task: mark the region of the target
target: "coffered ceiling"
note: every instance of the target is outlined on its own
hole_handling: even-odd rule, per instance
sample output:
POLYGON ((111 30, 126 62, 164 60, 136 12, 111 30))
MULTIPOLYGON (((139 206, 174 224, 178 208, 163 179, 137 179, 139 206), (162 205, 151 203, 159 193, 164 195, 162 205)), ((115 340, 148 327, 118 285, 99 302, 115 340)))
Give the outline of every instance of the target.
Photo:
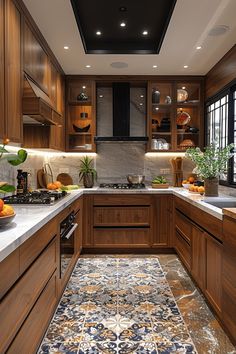
MULTIPOLYGON (((159 54, 86 54, 74 14, 70 0, 23 0, 64 70, 66 74, 137 75, 205 75, 235 43, 236 33, 236 23, 235 19, 236 7, 236 0, 177 0, 174 10, 161 46, 159 54)), ((153 1, 147 0, 142 2, 144 19, 150 11, 153 1)), ((95 15, 101 1, 94 0, 92 10, 95 15)), ((121 5, 129 9, 130 0, 123 0, 121 5)), ((108 11, 104 11, 104 24, 109 15, 108 11)), ((102 31, 94 25, 94 33, 100 31, 102 36, 102 31)), ((126 29, 128 32, 129 24, 126 20, 126 29)), ((88 25, 92 29, 93 23, 88 25)), ((117 26, 117 30, 121 23, 119 22, 117 26)), ((152 35, 149 29, 148 35, 152 35)), ((111 4, 111 0, 106 1, 111 4)), ((114 22, 119 21, 114 18, 114 22)))

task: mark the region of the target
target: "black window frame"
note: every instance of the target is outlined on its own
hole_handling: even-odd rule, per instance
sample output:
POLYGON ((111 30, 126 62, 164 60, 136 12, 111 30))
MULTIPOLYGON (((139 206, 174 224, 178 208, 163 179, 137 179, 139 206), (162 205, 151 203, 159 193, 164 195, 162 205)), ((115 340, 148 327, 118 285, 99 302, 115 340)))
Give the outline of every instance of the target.
MULTIPOLYGON (((205 110, 205 141, 206 145, 209 144, 208 137, 208 107, 216 102, 228 94, 228 127, 227 125, 228 133, 227 145, 231 143, 236 143, 234 140, 234 131, 236 130, 234 127, 234 118, 236 115, 236 107, 234 107, 234 100, 233 96, 236 91, 236 80, 234 80, 226 87, 206 101, 205 110)), ((234 183, 234 163, 236 159, 236 155, 229 160, 228 169, 227 180, 220 180, 219 183, 225 186, 236 188, 236 180, 234 183)))

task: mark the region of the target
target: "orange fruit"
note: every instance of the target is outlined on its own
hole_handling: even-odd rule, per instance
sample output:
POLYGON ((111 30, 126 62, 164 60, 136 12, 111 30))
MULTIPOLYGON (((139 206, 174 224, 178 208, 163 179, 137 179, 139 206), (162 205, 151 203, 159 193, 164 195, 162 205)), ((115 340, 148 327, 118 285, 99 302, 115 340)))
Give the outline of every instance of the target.
POLYGON ((51 190, 56 190, 57 188, 57 186, 53 183, 48 183, 47 186, 48 189, 51 190))
POLYGON ((183 179, 182 184, 188 184, 188 180, 184 180, 183 179))
POLYGON ((198 192, 198 186, 194 186, 194 192, 198 192))
POLYGON ((194 192, 194 187, 196 186, 192 185, 190 186, 189 187, 189 191, 194 192))
POLYGON ((4 202, 1 198, 0 200, 0 211, 2 211, 4 206, 4 202))
POLYGON ((194 177, 190 176, 188 179, 189 183, 194 183, 195 180, 194 177))
POLYGON ((62 187, 62 183, 60 181, 56 181, 52 183, 58 188, 61 188, 62 187))
POLYGON ((205 188, 203 186, 199 186, 198 189, 199 194, 200 193, 204 193, 205 192, 205 188))
POLYGON ((2 211, 0 213, 0 217, 13 215, 14 213, 14 209, 11 207, 13 206, 7 205, 4 204, 2 211))

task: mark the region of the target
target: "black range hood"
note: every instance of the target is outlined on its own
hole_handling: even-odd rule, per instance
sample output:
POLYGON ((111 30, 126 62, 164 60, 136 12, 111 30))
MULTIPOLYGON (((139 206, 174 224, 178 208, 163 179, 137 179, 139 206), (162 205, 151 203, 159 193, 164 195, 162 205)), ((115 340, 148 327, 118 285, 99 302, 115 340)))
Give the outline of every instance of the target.
POLYGON ((145 136, 130 136, 130 84, 125 82, 117 82, 112 84, 113 94, 113 136, 98 136, 94 137, 94 141, 98 143, 99 142, 146 142, 149 138, 145 136))

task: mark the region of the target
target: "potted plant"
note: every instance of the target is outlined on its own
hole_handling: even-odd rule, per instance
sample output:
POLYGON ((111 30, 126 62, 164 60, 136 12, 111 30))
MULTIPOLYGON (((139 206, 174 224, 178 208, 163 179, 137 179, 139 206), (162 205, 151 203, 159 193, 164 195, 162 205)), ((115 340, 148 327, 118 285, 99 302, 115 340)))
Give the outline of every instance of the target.
MULTIPOLYGON (((1 147, 0 145, 0 162, 4 161, 5 160, 10 164, 13 166, 17 166, 25 161, 27 157, 27 153, 26 150, 22 149, 21 149, 16 153, 9 153, 8 150, 5 149, 5 146, 10 143, 9 139, 4 139, 2 145, 1 147)), ((15 187, 11 185, 10 185, 6 182, 0 182, 0 193, 7 193, 15 191, 15 187)))
POLYGON ((194 148, 190 148, 186 150, 186 157, 190 158, 196 165, 195 171, 198 175, 204 179, 205 189, 205 196, 218 196, 219 176, 227 171, 227 164, 229 159, 233 156, 232 149, 234 148, 234 144, 230 144, 222 149, 218 147, 216 143, 211 143, 209 146, 205 147, 203 153, 198 147, 194 148))
POLYGON ((94 184, 94 181, 97 177, 97 173, 95 169, 92 166, 93 159, 91 159, 87 156, 86 156, 81 160, 79 176, 80 177, 80 181, 83 180, 84 187, 87 188, 92 188, 94 184))

